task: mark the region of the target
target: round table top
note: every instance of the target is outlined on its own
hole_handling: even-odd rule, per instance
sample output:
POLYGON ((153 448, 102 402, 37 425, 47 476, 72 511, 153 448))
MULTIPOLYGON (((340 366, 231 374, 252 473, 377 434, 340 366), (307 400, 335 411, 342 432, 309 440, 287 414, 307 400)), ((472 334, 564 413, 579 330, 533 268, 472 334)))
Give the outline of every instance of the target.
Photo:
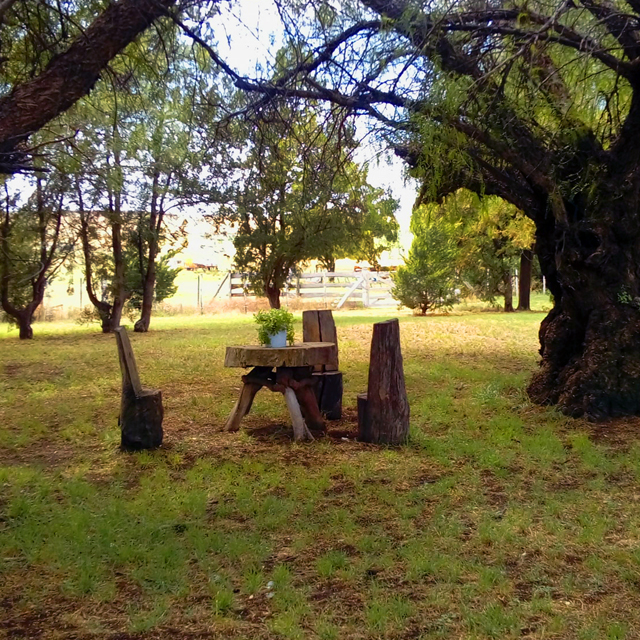
POLYGON ((318 365, 329 365, 337 361, 337 348, 334 343, 326 342, 306 342, 280 348, 267 347, 256 345, 230 346, 226 348, 224 367, 255 367, 259 366, 274 367, 302 367, 318 365))

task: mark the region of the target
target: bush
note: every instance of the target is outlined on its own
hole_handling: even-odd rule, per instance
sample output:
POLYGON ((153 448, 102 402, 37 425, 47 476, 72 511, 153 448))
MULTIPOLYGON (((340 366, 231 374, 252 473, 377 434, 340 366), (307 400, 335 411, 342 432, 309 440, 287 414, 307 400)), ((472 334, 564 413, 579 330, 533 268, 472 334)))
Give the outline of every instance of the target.
POLYGON ((392 294, 403 306, 420 311, 423 316, 429 311, 440 308, 451 308, 458 300, 456 289, 457 282, 456 267, 456 247, 451 230, 445 225, 430 224, 421 228, 415 236, 406 262, 393 276, 394 284, 392 294))

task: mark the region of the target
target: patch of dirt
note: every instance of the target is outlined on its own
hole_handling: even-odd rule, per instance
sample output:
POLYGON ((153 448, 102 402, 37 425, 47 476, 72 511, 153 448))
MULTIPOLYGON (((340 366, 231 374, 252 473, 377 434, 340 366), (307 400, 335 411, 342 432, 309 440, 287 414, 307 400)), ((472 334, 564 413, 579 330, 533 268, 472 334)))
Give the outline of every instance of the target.
POLYGON ((50 468, 62 467, 66 466, 73 460, 77 458, 77 450, 70 445, 65 445, 58 438, 53 442, 43 438, 29 444, 28 446, 17 449, 8 449, 0 448, 0 465, 12 466, 35 465, 50 468))
POLYGON ((640 417, 627 417, 625 418, 619 418, 599 423, 584 422, 584 426, 594 441, 600 444, 604 444, 621 451, 627 451, 631 445, 640 440, 640 417))
POLYGON ((504 492, 502 484, 492 471, 485 469, 480 474, 484 489, 484 493, 488 503, 501 510, 505 508, 508 502, 508 495, 504 492))
POLYGON ((45 365, 41 363, 9 362, 4 364, 3 371, 4 375, 10 379, 14 379, 19 378, 28 379, 30 383, 45 382, 52 382, 57 381, 64 371, 61 367, 49 364, 45 365))

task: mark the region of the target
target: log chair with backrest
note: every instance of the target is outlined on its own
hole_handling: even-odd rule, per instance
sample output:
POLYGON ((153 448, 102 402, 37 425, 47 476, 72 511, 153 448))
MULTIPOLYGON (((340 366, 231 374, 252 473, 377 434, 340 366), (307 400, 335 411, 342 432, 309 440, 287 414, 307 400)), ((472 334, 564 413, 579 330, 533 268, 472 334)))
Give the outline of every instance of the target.
POLYGON ((163 438, 163 431, 162 426, 163 416, 162 391, 143 388, 141 384, 134 356, 126 329, 122 326, 115 329, 122 379, 122 389, 121 410, 119 420, 121 431, 121 445, 123 449, 132 450, 152 449, 161 446, 163 438))

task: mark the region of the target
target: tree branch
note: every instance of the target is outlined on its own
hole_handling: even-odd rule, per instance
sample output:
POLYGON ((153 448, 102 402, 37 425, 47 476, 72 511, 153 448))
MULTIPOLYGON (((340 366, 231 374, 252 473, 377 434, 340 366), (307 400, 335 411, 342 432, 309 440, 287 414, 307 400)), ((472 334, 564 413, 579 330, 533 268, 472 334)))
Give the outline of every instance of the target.
POLYGON ((70 108, 77 100, 89 93, 110 61, 156 20, 166 14, 167 10, 177 0, 121 0, 110 4, 85 32, 78 36, 65 52, 53 58, 42 73, 33 79, 15 87, 11 93, 0 99, 0 173, 13 173, 24 154, 18 149, 21 143, 51 120, 70 108))

